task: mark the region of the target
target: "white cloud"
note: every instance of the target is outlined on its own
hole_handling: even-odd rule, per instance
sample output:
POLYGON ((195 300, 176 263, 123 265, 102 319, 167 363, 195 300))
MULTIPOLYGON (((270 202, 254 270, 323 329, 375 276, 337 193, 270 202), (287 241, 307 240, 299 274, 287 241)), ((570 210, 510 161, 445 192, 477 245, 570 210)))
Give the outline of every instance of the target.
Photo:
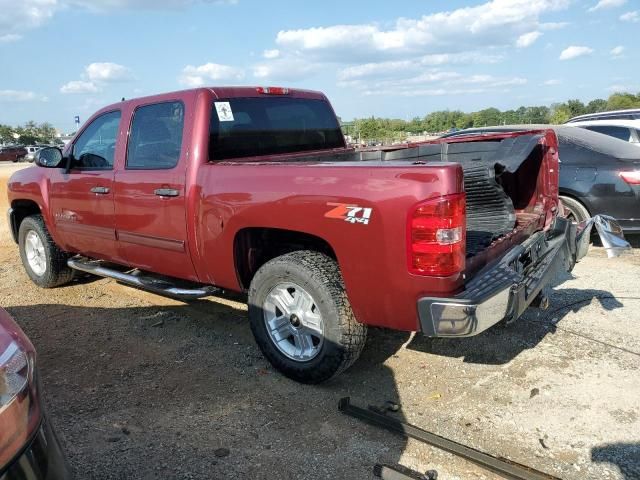
POLYGON ((204 85, 209 81, 215 82, 224 81, 237 81, 244 78, 244 71, 238 68, 226 65, 211 63, 207 63, 199 66, 195 66, 189 65, 183 68, 181 76, 179 78, 180 83, 189 87, 196 87, 204 85))
POLYGON ((317 57, 346 62, 353 60, 375 60, 399 54, 422 54, 446 51, 453 52, 484 47, 513 45, 523 35, 537 30, 540 24, 540 16, 549 12, 565 8, 570 4, 569 0, 492 0, 480 5, 427 15, 417 19, 399 18, 391 29, 383 29, 377 24, 338 25, 281 31, 277 34, 276 42, 281 48, 313 54, 317 57))
POLYGON ((569 24, 569 22, 547 22, 545 23, 541 23, 538 27, 542 30, 558 30, 567 27, 569 24))
POLYGON ((90 81, 76 80, 78 81, 71 81, 67 83, 60 88, 60 92, 64 94, 75 94, 94 93, 100 90, 94 82, 90 81))
POLYGON ((591 54, 593 53, 593 49, 585 46, 569 46, 560 53, 559 60, 568 60, 591 54))
POLYGON ((14 42, 19 40, 23 37, 22 36, 17 34, 3 34, 5 35, 0 35, 0 43, 7 43, 14 42))
POLYGON ((629 93, 637 91, 640 89, 640 85, 618 84, 614 84, 607 87, 607 91, 614 93, 629 93))
POLYGON ((107 83, 114 82, 127 81, 133 78, 131 71, 126 67, 115 63, 107 62, 96 62, 88 65, 85 69, 85 75, 90 81, 97 82, 103 82, 107 83))
POLYGON ((279 57, 281 52, 277 49, 270 49, 268 50, 264 50, 263 54, 263 58, 268 59, 274 59, 279 57))
POLYGON ((2 41, 13 41, 18 40, 22 33, 26 30, 37 28, 49 20, 60 7, 59 0, 0 0, 0 38, 5 39, 2 41))
POLYGON ((454 95, 458 93, 479 93, 498 88, 503 90, 507 87, 523 85, 527 83, 526 79, 518 77, 499 77, 483 74, 464 74, 457 71, 433 69, 416 75, 409 76, 403 75, 401 71, 396 77, 376 78, 359 78, 340 81, 340 85, 352 87, 366 95, 417 96, 426 96, 441 95, 447 93, 454 95))
POLYGON ((301 80, 309 77, 327 66, 321 63, 312 62, 302 57, 288 56, 257 64, 253 66, 253 76, 258 79, 263 80, 273 80, 283 82, 292 82, 301 80))
POLYGON ((619 7, 625 4, 628 0, 599 0, 596 5, 588 9, 589 12, 592 12, 604 9, 619 7))
POLYGON ((542 33, 538 31, 534 31, 522 35, 517 39, 516 46, 519 48, 524 48, 529 46, 533 44, 542 34, 542 33))
POLYGON ((552 86, 561 84, 563 82, 559 79, 550 79, 545 81, 541 84, 544 86, 552 86))
POLYGON ((124 9, 147 9, 151 10, 184 9, 198 3, 217 5, 236 5, 239 0, 0 0, 0 42, 14 41, 20 39, 25 31, 40 27, 47 22, 59 11, 66 8, 74 9, 82 8, 96 12, 118 11, 124 9))
POLYGON ((104 12, 111 10, 122 9, 167 9, 174 10, 187 8, 195 4, 200 3, 219 5, 234 5, 238 4, 238 0, 63 0, 67 4, 73 6, 86 8, 90 10, 104 12))
POLYGON ((630 11, 623 14, 619 17, 621 21, 625 21, 635 23, 640 23, 640 11, 630 11))
POLYGON ((625 48, 624 46, 615 46, 610 52, 610 53, 613 58, 618 58, 622 56, 624 52, 625 48))
POLYGON ((424 70, 425 67, 433 67, 448 64, 492 64, 497 63, 503 60, 503 56, 499 55, 484 54, 472 52, 467 53, 445 54, 435 54, 427 55, 414 59, 392 61, 374 62, 346 67, 338 72, 338 77, 342 82, 368 78, 379 78, 403 76, 407 74, 415 74, 424 70))
POLYGON ((6 90, 0 90, 0 102, 18 102, 41 101, 48 101, 48 98, 30 91, 12 90, 8 89, 6 90))
POLYGON ((66 94, 77 94, 94 93, 100 91, 109 84, 119 82, 128 81, 134 79, 131 70, 125 66, 110 62, 95 62, 86 66, 80 80, 76 80, 68 82, 60 88, 60 92, 66 94))
POLYGON ((445 80, 448 75, 433 75, 430 81, 418 82, 413 79, 407 82, 386 85, 379 84, 364 88, 361 93, 366 96, 385 95, 390 95, 408 97, 478 94, 497 89, 508 92, 508 87, 525 85, 527 80, 519 77, 507 78, 496 77, 489 75, 475 75, 469 76, 458 74, 454 72, 440 72, 450 74, 449 78, 445 80))

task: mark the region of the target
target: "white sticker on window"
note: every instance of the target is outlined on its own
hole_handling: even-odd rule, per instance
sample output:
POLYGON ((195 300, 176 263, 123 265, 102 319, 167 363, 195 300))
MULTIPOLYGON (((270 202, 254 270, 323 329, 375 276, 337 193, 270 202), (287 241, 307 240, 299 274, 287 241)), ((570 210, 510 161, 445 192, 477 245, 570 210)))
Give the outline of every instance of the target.
POLYGON ((233 113, 229 102, 215 102, 214 101, 219 121, 223 122, 230 121, 234 121, 233 113))

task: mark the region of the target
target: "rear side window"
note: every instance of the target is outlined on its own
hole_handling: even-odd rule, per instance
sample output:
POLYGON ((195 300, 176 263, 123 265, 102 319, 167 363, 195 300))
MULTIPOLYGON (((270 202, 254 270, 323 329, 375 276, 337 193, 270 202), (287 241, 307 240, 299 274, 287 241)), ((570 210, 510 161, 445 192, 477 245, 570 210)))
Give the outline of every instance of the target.
POLYGON ((294 98, 283 96, 272 97, 238 98, 216 100, 212 108, 210 129, 209 160, 219 160, 337 148, 344 147, 344 139, 335 115, 327 102, 323 100, 294 98))
POLYGON ((184 123, 184 105, 180 102, 167 102, 139 107, 135 110, 129 138, 126 169, 169 169, 176 166, 180 157, 184 123))
POLYGON ((600 126, 590 126, 584 127, 589 130, 604 134, 610 136, 629 142, 631 138, 631 132, 629 128, 613 126, 598 125, 600 126))
POLYGON ((113 111, 99 116, 90 123, 80 135, 73 145, 73 152, 74 160, 73 167, 83 169, 103 169, 108 170, 113 168, 114 158, 117 136, 121 115, 120 111, 113 111))

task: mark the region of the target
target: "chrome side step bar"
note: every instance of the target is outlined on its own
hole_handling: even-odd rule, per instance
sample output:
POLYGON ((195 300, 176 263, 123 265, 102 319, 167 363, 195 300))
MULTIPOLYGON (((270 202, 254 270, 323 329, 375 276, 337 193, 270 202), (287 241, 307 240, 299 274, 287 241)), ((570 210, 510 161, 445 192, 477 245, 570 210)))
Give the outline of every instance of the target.
POLYGON ((164 279, 138 273, 137 274, 119 271, 114 269, 103 266, 103 262, 80 257, 74 257, 67 260, 67 265, 72 269, 103 277, 112 278, 122 283, 136 287, 161 295, 184 300, 201 298, 215 294, 220 292, 220 289, 210 286, 203 286, 193 289, 177 287, 169 281, 164 279))

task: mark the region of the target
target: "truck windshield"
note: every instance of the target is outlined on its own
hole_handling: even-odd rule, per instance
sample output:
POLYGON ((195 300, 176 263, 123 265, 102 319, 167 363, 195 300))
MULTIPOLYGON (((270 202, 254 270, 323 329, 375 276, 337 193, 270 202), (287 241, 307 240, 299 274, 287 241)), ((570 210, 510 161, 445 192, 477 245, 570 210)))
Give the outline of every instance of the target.
POLYGON ((216 100, 212 107, 209 147, 209 157, 210 161, 259 156, 345 147, 344 138, 336 118, 329 104, 323 100, 298 98, 279 96, 278 97, 236 98, 216 100))

